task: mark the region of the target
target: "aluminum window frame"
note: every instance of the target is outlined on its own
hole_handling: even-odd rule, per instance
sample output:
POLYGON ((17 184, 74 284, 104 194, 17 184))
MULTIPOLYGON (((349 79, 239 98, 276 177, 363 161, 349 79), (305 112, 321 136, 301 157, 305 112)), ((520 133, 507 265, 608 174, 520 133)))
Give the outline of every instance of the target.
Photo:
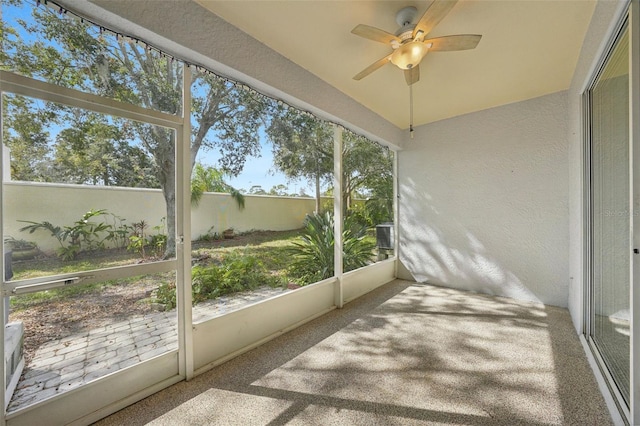
MULTIPOLYGON (((191 77, 190 66, 184 65, 183 72, 182 115, 178 116, 149 109, 76 90, 59 86, 6 71, 0 71, 0 96, 7 94, 15 94, 40 100, 54 102, 69 106, 167 128, 175 133, 176 168, 175 172, 176 188, 176 258, 138 265, 129 265, 48 276, 30 279, 5 281, 3 276, 1 292, 3 297, 64 287, 81 285, 126 277, 172 271, 176 272, 178 360, 178 377, 190 379, 193 375, 191 333, 191 274, 185 272, 185 265, 190 265, 191 241, 183 235, 190 235, 190 215, 184 213, 189 212, 190 194, 190 108, 184 108, 185 102, 190 102, 190 89, 191 77)), ((4 354, 4 327, 1 327, 0 342, 0 352, 4 354)), ((0 386, 0 400, 4 400, 6 390, 4 386, 0 386)), ((6 376, 6 365, 1 363, 0 375, 6 376)), ((4 304, 0 302, 0 317, 4 318, 4 304)), ((4 270, 4 256, 0 256, 0 269, 4 270)), ((0 421, 0 426, 6 422, 6 409, 0 421)), ((15 412, 12 416, 32 407, 28 406, 15 412)), ((0 185, 0 197, 4 197, 3 185, 0 185)), ((0 228, 0 237, 4 242, 4 230, 0 228)), ((0 208, 0 224, 5 219, 0 208)), ((0 136, 4 125, 0 119, 0 136)), ((0 150, 0 165, 3 160, 3 154, 0 150)), ((4 185, 4 174, 0 179, 4 185)))

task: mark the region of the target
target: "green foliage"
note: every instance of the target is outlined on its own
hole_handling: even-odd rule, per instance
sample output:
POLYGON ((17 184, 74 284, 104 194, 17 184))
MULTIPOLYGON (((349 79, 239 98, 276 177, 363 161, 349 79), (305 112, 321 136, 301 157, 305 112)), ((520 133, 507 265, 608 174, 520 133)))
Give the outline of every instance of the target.
MULTIPOLYGON (((255 257, 238 251, 233 251, 222 258, 220 264, 198 265, 192 268, 192 300, 194 305, 201 302, 228 294, 254 289, 263 285, 278 286, 278 280, 269 274, 263 263, 255 257)), ((155 296, 158 303, 164 304, 167 310, 175 307, 176 300, 175 283, 164 283, 159 286, 155 296)))
POLYGON ((248 193, 254 195, 267 195, 267 192, 263 189, 261 185, 254 185, 249 188, 248 193))
POLYGON ((368 238, 367 235, 368 228, 347 217, 344 221, 343 230, 343 270, 346 272, 363 267, 371 263, 374 249, 375 249, 375 241, 368 238))
POLYGON ((170 282, 164 282, 159 285, 157 289, 155 294, 155 298, 156 302, 165 305, 165 309, 168 310, 174 309, 177 305, 176 292, 176 285, 174 280, 170 282))
POLYGON ((298 243, 296 241, 291 249, 291 253, 294 259, 289 269, 291 275, 300 279, 302 283, 306 284, 318 281, 333 276, 334 272, 334 225, 333 216, 328 212, 321 214, 308 215, 305 220, 305 226, 302 232, 302 242, 298 243))
POLYGON ((148 228, 148 224, 143 219, 139 222, 133 223, 131 227, 132 233, 128 238, 129 242, 127 249, 133 252, 139 253, 143 259, 147 259, 147 254, 146 249, 149 248, 153 257, 161 257, 165 250, 168 238, 165 232, 164 227, 165 218, 163 218, 160 225, 154 226, 155 234, 147 235, 146 230, 148 228))
POLYGON ((192 271, 193 301, 196 303, 227 294, 254 289, 262 285, 276 285, 275 279, 270 276, 263 263, 253 256, 234 251, 224 257, 219 265, 199 266, 194 267, 192 271))
POLYGON ((166 248, 168 238, 166 233, 158 233, 157 234, 151 235, 150 238, 149 244, 154 253, 154 257, 160 257, 164 252, 166 248))
POLYGON ((110 241, 113 247, 120 248, 124 248, 127 246, 128 238, 131 232, 131 227, 126 224, 126 219, 123 218, 112 213, 105 214, 105 221, 110 222, 107 231, 107 235, 104 241, 110 241))
MULTIPOLYGON (((334 221, 331 213, 327 212, 321 214, 308 215, 305 220, 305 226, 302 232, 302 242, 294 242, 290 251, 294 259, 289 269, 289 273, 300 280, 302 284, 307 284, 325 279, 334 275, 334 221)), ((365 266, 371 262, 375 244, 367 238, 367 228, 359 224, 352 218, 347 217, 344 222, 343 233, 343 267, 345 272, 365 266)))
POLYGON ((148 224, 143 220, 132 224, 132 235, 129 236, 129 243, 127 249, 130 251, 139 253, 143 259, 146 258, 145 249, 146 244, 147 246, 145 231, 148 226, 148 224))
MULTIPOLYGON (((186 108, 190 108, 193 126, 190 144, 192 165, 201 149, 214 149, 220 152, 219 166, 233 176, 242 171, 247 156, 258 156, 260 150, 259 129, 263 122, 265 99, 208 72, 195 71, 193 75, 191 105, 182 105, 182 88, 183 62, 163 55, 156 50, 101 29, 85 20, 75 19, 46 7, 35 8, 26 3, 4 0, 2 7, 22 9, 13 11, 6 16, 21 16, 15 20, 3 19, 0 25, 2 33, 1 68, 54 84, 172 114, 179 114, 186 108)), ((143 123, 124 121, 114 117, 106 119, 79 110, 41 102, 37 105, 20 96, 4 97, 3 140, 12 150, 12 174, 15 179, 31 180, 100 183, 107 185, 121 185, 161 187, 166 200, 168 237, 164 256, 170 257, 175 251, 175 138, 173 131, 143 123), (53 133, 59 136, 54 147, 53 133)))
POLYGON ((245 199, 243 194, 224 181, 225 176, 228 174, 213 167, 205 166, 200 163, 196 163, 193 169, 191 181, 191 202, 194 207, 198 206, 202 197, 205 192, 214 192, 229 193, 236 202, 240 210, 244 209, 245 205, 245 199))
POLYGON ((267 135, 274 148, 274 165, 290 179, 305 179, 315 184, 316 211, 320 211, 320 185, 330 181, 333 171, 333 128, 330 124, 308 115, 294 108, 275 105, 270 110, 271 120, 266 130, 267 135))
POLYGON ((36 243, 21 239, 16 239, 10 236, 4 237, 4 242, 5 246, 6 246, 12 250, 33 250, 38 248, 36 243))
POLYGON ((50 136, 48 126, 53 120, 55 115, 50 111, 36 107, 36 102, 32 99, 17 95, 7 94, 3 96, 3 131, 2 136, 3 142, 11 151, 11 176, 13 180, 32 181, 51 181, 44 177, 50 168, 49 154, 51 150, 48 143, 50 136))
POLYGON ((273 187, 269 190, 268 195, 281 196, 291 196, 288 192, 288 188, 286 185, 282 184, 277 184, 279 185, 271 186, 273 187))
POLYGON ((220 240, 224 238, 219 233, 214 231, 214 226, 211 226, 208 231, 204 234, 199 235, 196 241, 203 242, 210 242, 220 240))
POLYGON ((73 183, 112 186, 159 188, 159 181, 154 177, 155 167, 151 159, 140 147, 129 145, 128 140, 132 139, 131 126, 121 123, 117 125, 101 114, 73 110, 71 114, 66 115, 66 121, 70 127, 64 129, 57 135, 54 150, 54 159, 53 163, 56 173, 56 181, 73 183))
POLYGON ((368 214, 366 210, 366 203, 361 200, 357 200, 352 203, 351 208, 347 212, 348 217, 353 221, 363 226, 370 227, 374 226, 375 224, 371 219, 368 214))
MULTIPOLYGON (((271 110, 271 120, 267 130, 267 135, 274 148, 274 165, 290 179, 305 179, 315 184, 316 212, 327 210, 320 200, 320 184, 330 182, 333 172, 333 129, 330 124, 309 116, 293 108, 274 106, 271 110)), ((364 137, 348 131, 343 131, 343 149, 341 155, 343 160, 342 197, 345 212, 352 208, 353 201, 357 198, 371 198, 370 208, 363 219, 371 225, 378 221, 388 221, 392 211, 393 175, 393 153, 386 148, 364 137)))
POLYGON ((18 221, 31 224, 21 228, 19 231, 33 233, 39 230, 44 230, 49 232, 59 243, 58 256, 64 260, 71 260, 76 258, 78 254, 84 251, 94 251, 105 247, 105 241, 109 241, 113 236, 116 231, 112 225, 103 221, 99 222, 92 219, 109 215, 105 209, 99 210, 91 210, 85 213, 80 220, 76 221, 73 225, 61 227, 53 224, 47 221, 38 222, 26 221, 18 221))
POLYGON ((343 191, 342 195, 345 212, 354 208, 355 199, 364 198, 372 200, 365 208, 363 215, 367 223, 371 226, 381 222, 391 220, 393 200, 393 153, 388 149, 359 135, 347 131, 343 132, 343 191))

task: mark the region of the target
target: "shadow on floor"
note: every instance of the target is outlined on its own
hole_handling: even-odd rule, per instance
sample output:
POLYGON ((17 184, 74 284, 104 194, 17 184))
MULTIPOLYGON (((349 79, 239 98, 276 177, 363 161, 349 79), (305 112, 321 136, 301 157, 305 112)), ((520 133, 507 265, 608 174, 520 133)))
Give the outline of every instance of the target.
POLYGON ((97 423, 101 425, 124 424, 254 424, 259 425, 308 424, 397 424, 534 425, 567 424, 571 425, 612 424, 566 310, 397 280, 345 306, 290 332, 187 382, 180 383, 151 396, 97 423))

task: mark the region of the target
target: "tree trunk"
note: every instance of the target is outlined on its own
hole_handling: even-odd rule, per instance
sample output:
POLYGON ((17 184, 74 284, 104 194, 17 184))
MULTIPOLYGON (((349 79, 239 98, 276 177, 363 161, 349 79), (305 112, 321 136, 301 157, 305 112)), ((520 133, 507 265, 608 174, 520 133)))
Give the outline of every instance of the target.
POLYGON ((166 205, 167 242, 163 259, 175 258, 176 254, 176 196, 175 137, 172 131, 166 139, 169 140, 165 143, 159 143, 154 154, 159 168, 158 178, 161 186, 166 205))
POLYGON ((315 196, 316 200, 315 205, 315 213, 320 215, 321 211, 321 205, 320 184, 320 177, 319 173, 316 173, 315 178, 315 196))
POLYGON ((347 213, 351 208, 351 181, 350 177, 345 174, 343 177, 343 190, 342 194, 343 206, 343 214, 346 218, 347 213))
POLYGON ((176 257, 176 200, 175 193, 176 195, 175 179, 171 178, 165 181, 162 185, 163 191, 163 195, 165 199, 166 207, 167 243, 163 259, 169 259, 176 257))

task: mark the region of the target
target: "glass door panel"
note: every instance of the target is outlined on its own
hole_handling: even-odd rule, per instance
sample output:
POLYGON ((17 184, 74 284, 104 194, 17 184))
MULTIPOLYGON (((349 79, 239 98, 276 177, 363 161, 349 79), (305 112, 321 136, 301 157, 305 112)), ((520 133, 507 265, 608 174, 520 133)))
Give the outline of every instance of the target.
POLYGON ((631 217, 630 213, 629 132, 629 32, 625 29, 621 34, 589 94, 590 101, 591 153, 591 260, 592 266, 590 312, 590 336, 606 369, 625 402, 629 406, 630 378, 630 330, 629 326, 631 245, 630 241, 631 217))

